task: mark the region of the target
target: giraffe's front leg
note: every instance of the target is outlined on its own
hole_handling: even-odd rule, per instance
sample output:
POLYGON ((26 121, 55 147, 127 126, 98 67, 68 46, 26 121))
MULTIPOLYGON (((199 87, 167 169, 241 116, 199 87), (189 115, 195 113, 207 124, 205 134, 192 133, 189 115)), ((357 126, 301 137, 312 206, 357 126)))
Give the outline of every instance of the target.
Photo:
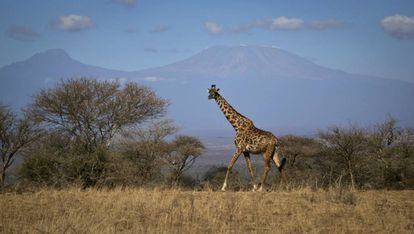
POLYGON ((227 186, 227 184, 228 178, 231 172, 232 168, 234 164, 235 163, 242 152, 242 150, 238 148, 237 148, 235 153, 234 153, 230 162, 228 166, 224 182, 221 190, 224 191, 226 190, 227 186))

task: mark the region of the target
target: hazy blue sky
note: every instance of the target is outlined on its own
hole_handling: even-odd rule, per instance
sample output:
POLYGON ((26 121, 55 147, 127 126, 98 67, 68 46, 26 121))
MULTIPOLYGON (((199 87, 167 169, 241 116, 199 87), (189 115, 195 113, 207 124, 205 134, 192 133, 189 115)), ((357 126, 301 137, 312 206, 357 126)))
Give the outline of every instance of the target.
POLYGON ((0 66, 24 59, 37 52, 52 48, 63 48, 74 58, 88 64, 123 70, 135 70, 167 64, 190 56, 207 47, 215 45, 232 45, 247 44, 276 46, 310 59, 319 64, 351 72, 414 81, 414 0, 392 0, 336 1, 332 0, 294 1, 226 1, 222 0, 212 1, 103 0, 40 1, 32 0, 0 0, 0 66))

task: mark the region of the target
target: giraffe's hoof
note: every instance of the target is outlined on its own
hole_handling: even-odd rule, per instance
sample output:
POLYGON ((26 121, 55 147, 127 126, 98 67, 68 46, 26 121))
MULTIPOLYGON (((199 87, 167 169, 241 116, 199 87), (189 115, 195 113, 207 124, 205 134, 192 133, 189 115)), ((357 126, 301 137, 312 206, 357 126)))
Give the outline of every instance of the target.
POLYGON ((257 185, 253 185, 253 189, 252 190, 253 192, 257 191, 258 188, 257 185))
POLYGON ((223 184, 222 189, 221 187, 221 191, 226 191, 227 185, 227 184, 226 180, 223 184))

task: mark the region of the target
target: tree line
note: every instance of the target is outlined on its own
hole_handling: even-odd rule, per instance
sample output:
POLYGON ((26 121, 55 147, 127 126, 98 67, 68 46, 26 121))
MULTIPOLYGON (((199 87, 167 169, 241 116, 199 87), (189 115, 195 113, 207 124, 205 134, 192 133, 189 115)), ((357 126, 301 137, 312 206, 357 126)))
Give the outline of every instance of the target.
POLYGON ((355 125, 344 127, 334 126, 325 131, 320 131, 317 138, 310 138, 295 136, 285 136, 281 138, 282 151, 288 158, 287 172, 289 171, 292 182, 298 184, 306 182, 321 187, 329 187, 348 186, 354 188, 362 188, 371 189, 390 188, 395 189, 414 188, 414 137, 412 129, 397 127, 397 122, 394 118, 390 117, 383 122, 366 128, 355 125))
MULTIPOLYGON (((32 103, 25 107, 20 115, 16 115, 8 106, 0 105, 0 180, 2 191, 5 187, 7 174, 17 158, 23 158, 18 170, 19 184, 35 186, 41 185, 60 187, 76 184, 83 187, 96 186, 146 186, 157 185, 203 187, 218 187, 222 182, 226 168, 221 166, 212 168, 200 179, 185 175, 205 149, 201 141, 195 137, 178 134, 178 130, 172 121, 165 118, 168 101, 157 96, 153 90, 135 83, 129 83, 122 85, 116 81, 101 81, 89 78, 64 80, 51 88, 42 90, 33 97, 32 103)), ((287 158, 286 181, 281 181, 275 185, 294 186, 314 186, 319 188, 340 187, 375 189, 387 188, 398 189, 414 189, 414 138, 412 129, 399 127, 395 118, 389 117, 385 122, 367 127, 353 125, 342 127, 334 126, 324 131, 320 131, 317 137, 308 137, 289 135, 280 138, 279 152, 287 158)), ((233 179, 233 189, 248 187, 247 182, 239 179, 233 179)), ((248 170, 240 170, 232 177, 242 177, 248 170)), ((277 173, 272 179, 280 180, 277 173)))

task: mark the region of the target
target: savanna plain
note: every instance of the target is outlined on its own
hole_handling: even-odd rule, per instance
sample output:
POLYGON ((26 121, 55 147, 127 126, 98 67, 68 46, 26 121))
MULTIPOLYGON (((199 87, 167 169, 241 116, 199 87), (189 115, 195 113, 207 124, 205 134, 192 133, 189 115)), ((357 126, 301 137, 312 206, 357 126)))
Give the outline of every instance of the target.
POLYGON ((233 191, 219 192, 208 189, 200 191, 177 189, 147 188, 81 189, 77 188, 55 189, 44 188, 31 191, 20 192, 16 191, 0 194, 0 233, 414 233, 414 191, 410 190, 397 191, 387 190, 360 190, 332 189, 318 190, 307 188, 293 189, 273 188, 266 192, 233 191))

